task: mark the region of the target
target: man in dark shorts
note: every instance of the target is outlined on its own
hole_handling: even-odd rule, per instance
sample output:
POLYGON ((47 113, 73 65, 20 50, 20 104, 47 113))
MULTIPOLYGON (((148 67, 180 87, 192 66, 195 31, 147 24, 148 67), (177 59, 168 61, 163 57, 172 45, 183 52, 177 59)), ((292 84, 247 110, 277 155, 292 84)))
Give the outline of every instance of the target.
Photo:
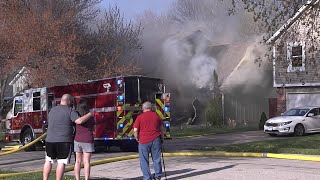
POLYGON ((64 173, 65 165, 70 163, 70 157, 72 152, 73 134, 73 123, 80 124, 84 122, 93 116, 90 112, 83 116, 79 117, 78 113, 71 107, 73 103, 73 98, 70 94, 66 94, 62 96, 60 105, 53 107, 49 113, 48 118, 48 127, 46 141, 46 154, 45 163, 43 169, 43 180, 48 180, 52 168, 52 164, 57 161, 58 164, 56 170, 56 180, 62 180, 64 173))
POLYGON ((145 102, 142 107, 143 113, 138 116, 134 124, 134 135, 136 139, 139 143, 139 154, 140 164, 141 170, 143 174, 143 180, 149 180, 153 179, 160 180, 162 175, 161 156, 161 147, 163 140, 164 135, 163 122, 155 112, 152 112, 152 104, 149 102, 145 102), (155 174, 152 178, 149 167, 149 158, 150 152, 153 161, 155 174))

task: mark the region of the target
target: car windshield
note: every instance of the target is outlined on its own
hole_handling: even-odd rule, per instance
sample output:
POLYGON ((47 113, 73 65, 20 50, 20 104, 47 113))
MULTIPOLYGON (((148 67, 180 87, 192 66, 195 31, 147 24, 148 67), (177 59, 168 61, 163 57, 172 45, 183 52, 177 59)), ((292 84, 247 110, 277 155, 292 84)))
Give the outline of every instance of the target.
POLYGON ((290 109, 290 110, 282 114, 284 115, 281 116, 303 116, 311 109, 290 109))

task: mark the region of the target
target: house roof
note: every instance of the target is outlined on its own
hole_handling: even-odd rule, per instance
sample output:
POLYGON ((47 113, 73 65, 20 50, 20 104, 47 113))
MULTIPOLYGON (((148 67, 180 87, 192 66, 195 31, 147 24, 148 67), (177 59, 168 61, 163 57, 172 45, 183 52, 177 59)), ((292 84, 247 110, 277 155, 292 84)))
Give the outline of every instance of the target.
POLYGON ((24 75, 26 74, 24 73, 28 71, 27 70, 24 66, 16 75, 13 79, 9 84, 9 85, 13 85, 18 79, 24 75))
POLYGON ((297 12, 292 18, 291 18, 275 32, 272 37, 271 37, 265 42, 268 44, 272 44, 284 34, 299 18, 307 11, 313 8, 313 6, 319 3, 320 1, 320 0, 308 0, 297 12))

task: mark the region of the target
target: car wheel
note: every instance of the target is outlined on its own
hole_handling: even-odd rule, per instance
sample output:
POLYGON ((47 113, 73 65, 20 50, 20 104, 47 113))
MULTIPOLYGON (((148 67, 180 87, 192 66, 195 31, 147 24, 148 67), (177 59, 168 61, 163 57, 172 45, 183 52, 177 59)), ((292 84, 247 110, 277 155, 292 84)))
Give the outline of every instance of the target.
MULTIPOLYGON (((23 133, 22 140, 22 144, 23 146, 33 141, 34 139, 32 131, 29 127, 28 129, 26 129, 23 133)), ((34 145, 31 146, 25 149, 25 151, 34 151, 36 150, 36 146, 34 145)))
POLYGON ((303 136, 305 133, 305 129, 303 125, 301 124, 299 124, 295 126, 294 130, 294 134, 297 136, 303 136))
POLYGON ((272 137, 273 137, 277 136, 277 134, 267 134, 272 137))

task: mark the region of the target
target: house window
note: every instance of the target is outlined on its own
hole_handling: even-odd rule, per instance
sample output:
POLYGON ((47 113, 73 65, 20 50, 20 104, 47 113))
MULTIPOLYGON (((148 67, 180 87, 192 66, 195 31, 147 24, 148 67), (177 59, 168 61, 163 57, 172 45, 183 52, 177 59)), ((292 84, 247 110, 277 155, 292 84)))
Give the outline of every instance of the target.
POLYGON ((37 111, 41 110, 41 101, 40 92, 34 92, 33 95, 33 111, 37 111))
POLYGON ((287 47, 287 58, 289 63, 287 71, 288 72, 305 71, 305 43, 289 43, 287 47))

